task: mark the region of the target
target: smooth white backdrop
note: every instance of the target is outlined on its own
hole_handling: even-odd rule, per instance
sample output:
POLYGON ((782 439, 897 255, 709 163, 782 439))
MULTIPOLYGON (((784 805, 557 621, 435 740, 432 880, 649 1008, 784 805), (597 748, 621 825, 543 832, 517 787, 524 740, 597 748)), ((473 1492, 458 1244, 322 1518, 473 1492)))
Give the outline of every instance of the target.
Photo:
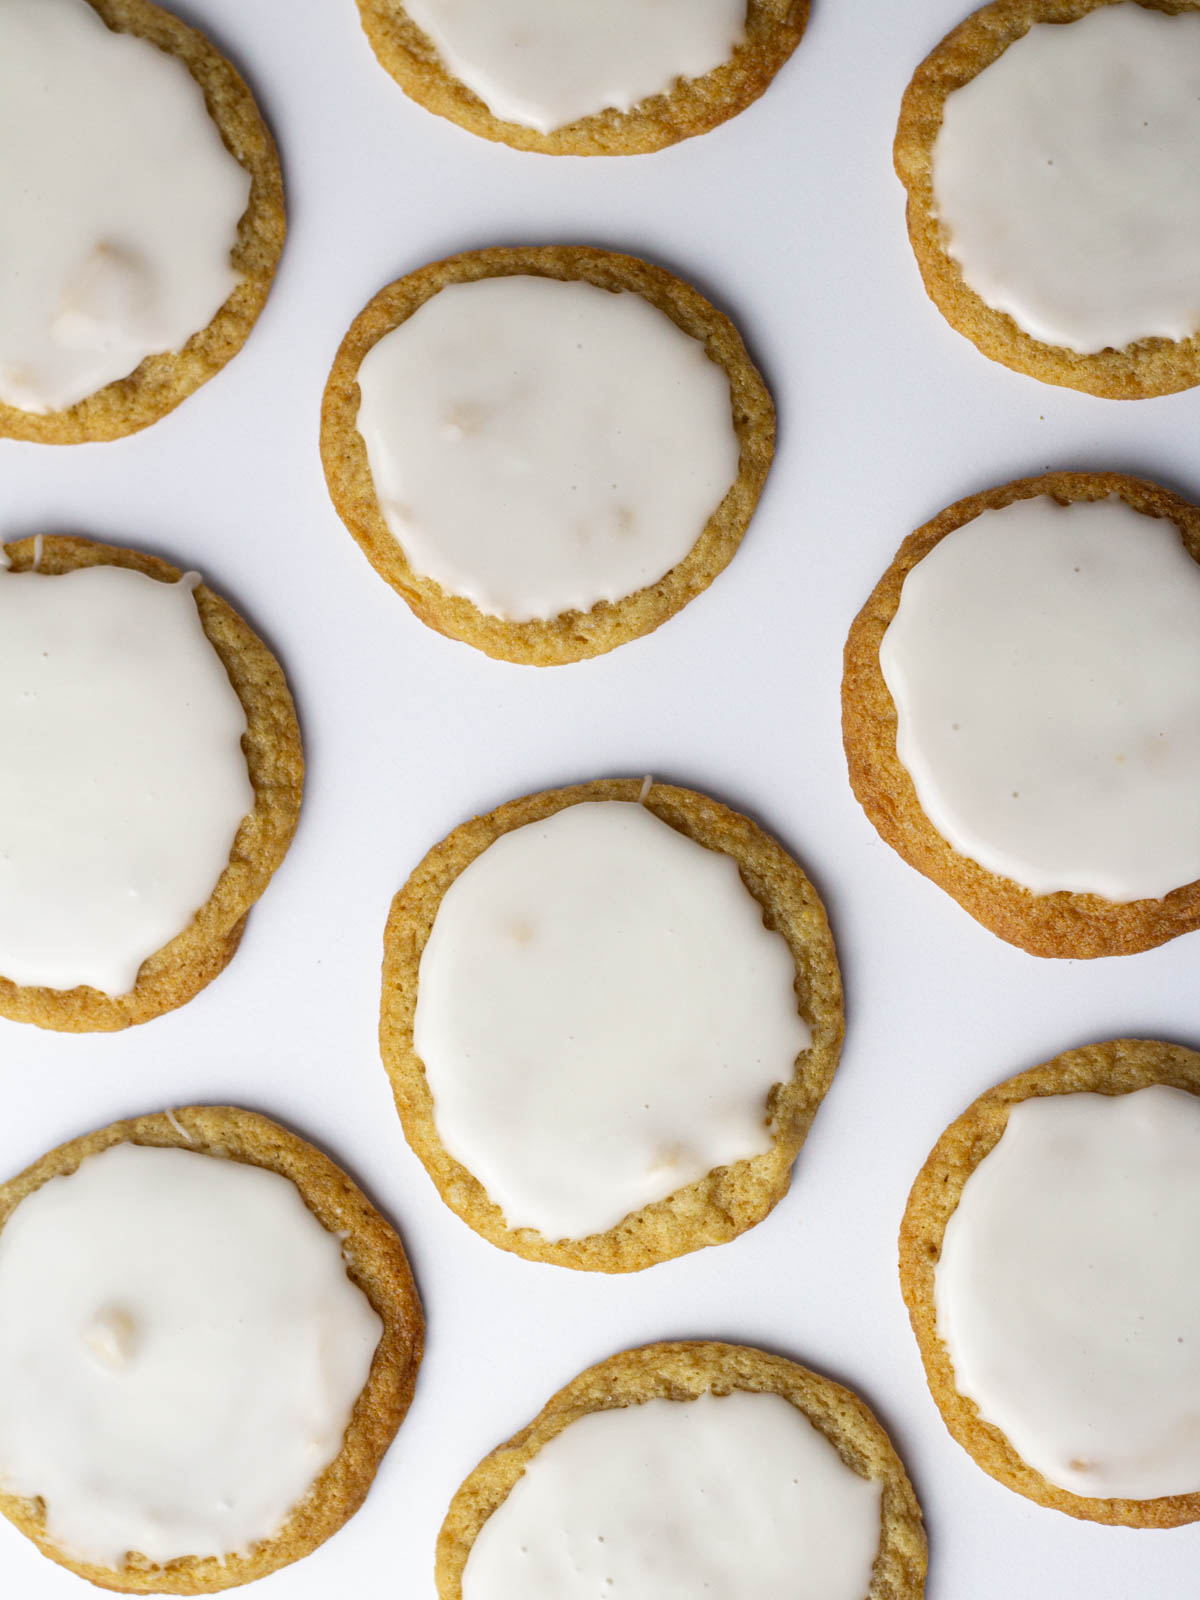
MULTIPOLYGON (((765 98, 730 124, 669 151, 620 161, 546 159, 483 143, 413 106, 373 60, 351 0, 179 0, 250 79, 281 144, 292 232, 271 301, 242 355, 169 418, 128 442, 62 449, 0 441, 0 537, 69 530, 154 551, 203 572, 271 641, 290 675, 305 733, 310 777, 299 835, 226 974, 183 1010, 120 1036, 66 1037, 0 1022, 0 1174, 9 1175, 58 1142, 123 1115, 196 1101, 240 1103, 272 1113, 321 1144, 353 1173, 404 1234, 429 1315, 428 1352, 413 1407, 360 1514, 318 1553, 260 1585, 277 1599, 431 1597, 433 1543, 450 1495, 468 1470, 582 1367, 624 1346, 670 1336, 758 1341, 851 1383, 877 1408, 908 1464, 926 1512, 931 1546, 929 1600, 1120 1600, 1200 1594, 1200 1527, 1155 1534, 1089 1526, 1032 1506, 990 1481, 950 1440, 928 1395, 897 1287, 894 1236, 910 1181, 943 1125, 990 1083, 1075 1045, 1128 1033, 1200 1044, 1195 935, 1139 957, 1096 963, 1042 963, 998 942, 880 843, 848 792, 839 735, 840 654, 848 624, 906 532, 964 493, 1053 466, 1127 469, 1200 499, 1200 392, 1124 405, 1048 388, 991 364, 945 325, 925 298, 908 246, 889 152, 900 95, 917 61, 961 17, 964 0, 817 0, 808 34, 765 98), (389 899, 428 847, 461 819, 523 792, 600 775, 650 773, 708 791, 753 815, 796 852, 825 897, 843 962, 849 1028, 841 1068, 780 1207, 742 1240, 621 1280, 522 1263, 480 1241, 444 1207, 404 1142, 375 1047, 380 939, 389 899), (779 454, 760 509, 734 563, 712 588, 656 634, 597 661, 540 672, 492 662, 423 628, 373 573, 329 506, 316 449, 320 392, 344 328, 377 287, 441 254, 499 243, 590 242, 642 254, 691 278, 738 321, 776 395, 779 454)), ((35 1600, 82 1595, 81 1585, 0 1524, 0 1594, 35 1600)))

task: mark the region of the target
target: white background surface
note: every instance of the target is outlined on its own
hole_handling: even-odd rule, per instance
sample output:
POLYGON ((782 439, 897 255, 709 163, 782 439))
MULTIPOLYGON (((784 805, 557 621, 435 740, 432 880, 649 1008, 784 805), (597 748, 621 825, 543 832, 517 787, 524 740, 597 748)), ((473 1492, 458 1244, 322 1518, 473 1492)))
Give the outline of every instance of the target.
MULTIPOLYGON (((306 738, 310 783, 297 839, 227 972, 184 1009, 123 1035, 68 1037, 0 1022, 0 1172, 8 1176, 56 1143, 124 1115, 197 1101, 229 1101, 268 1111, 323 1145, 355 1175, 403 1232, 426 1304, 430 1338, 414 1404, 361 1513, 316 1555, 260 1584, 264 1597, 431 1597, 433 1545, 449 1497, 467 1471, 583 1366, 629 1344, 684 1335, 760 1342, 849 1382, 876 1407, 908 1464, 929 1521, 931 1600, 1119 1600, 1200 1595, 1200 1527, 1161 1533, 1091 1527, 1031 1505, 992 1482, 951 1442, 928 1395, 897 1287, 894 1234, 911 1179, 944 1124, 992 1082, 1077 1044, 1132 1033, 1198 1044, 1195 935, 1144 955, 1089 964, 1040 962, 1000 943, 880 843, 848 792, 839 739, 840 652, 849 622, 906 533, 962 494, 1051 466, 1128 469, 1200 499, 1200 392, 1124 405, 1048 388, 990 363, 947 327, 925 299, 908 246, 889 152, 900 95, 913 67, 961 15, 962 0, 819 0, 806 38, 762 101, 716 132, 647 158, 555 161, 485 144, 411 105, 370 55, 352 0, 189 0, 178 9, 209 31, 249 78, 281 144, 292 229, 273 297, 243 354, 164 422, 123 443, 59 449, 0 441, 0 535, 77 531, 195 565, 259 627, 289 671, 306 738), (797 854, 825 897, 843 963, 849 1032, 839 1073, 798 1164, 791 1192, 767 1221, 737 1242, 626 1278, 606 1279, 520 1262, 479 1240, 443 1206, 403 1140, 375 1045, 380 939, 389 899, 428 847, 460 820, 526 791, 600 775, 649 773, 706 790, 755 816, 797 854), (653 636, 590 663, 541 671, 496 663, 425 630, 371 570, 329 506, 316 449, 320 395, 334 351, 349 321, 381 284, 444 253, 498 243, 580 241, 632 250, 690 277, 737 320, 776 394, 779 454, 759 512, 734 563, 709 591, 653 636)), ((0 1594, 31 1600, 81 1594, 80 1583, 0 1525, 0 1594)))

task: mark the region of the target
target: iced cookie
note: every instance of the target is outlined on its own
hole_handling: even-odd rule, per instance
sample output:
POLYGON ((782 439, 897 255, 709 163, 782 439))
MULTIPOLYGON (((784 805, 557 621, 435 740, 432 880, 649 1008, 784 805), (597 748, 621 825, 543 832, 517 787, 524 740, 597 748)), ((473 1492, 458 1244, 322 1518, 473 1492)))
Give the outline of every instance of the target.
POLYGON ((908 538, 851 628, 845 651, 843 731, 852 789, 883 838, 994 933, 1037 956, 1092 957, 1144 951, 1200 924, 1200 510, 1160 487, 1119 474, 1058 472, 1015 482, 959 501, 908 538))
POLYGON ((0 743, 6 753, 0 777, 0 1016, 66 1031, 112 1030, 147 1020, 192 998, 223 969, 236 950, 247 916, 285 854, 297 822, 304 763, 293 704, 281 669, 270 652, 226 602, 198 581, 153 557, 76 538, 45 537, 0 547, 0 743))
POLYGON ((985 1093, 942 1134, 912 1189, 900 1234, 900 1278, 932 1393, 953 1436, 990 1475, 1025 1497, 1082 1519, 1129 1526, 1168 1527, 1200 1519, 1200 1232, 1200 1055, 1155 1041, 1119 1040, 1070 1051, 985 1093))
POLYGON ((285 236, 281 171, 272 139, 241 76, 202 35, 147 0, 5 0, 0 7, 0 436, 57 444, 118 438, 158 420, 217 372, 241 348, 265 301, 285 236))
POLYGON ((1048 382, 1118 399, 1168 394, 1200 382, 1200 67, 1200 7, 1195 0, 994 0, 951 32, 918 69, 904 97, 894 150, 896 169, 908 192, 908 230, 927 291, 948 321, 994 360, 1048 382))
POLYGON ((437 1544, 438 1600, 511 1600, 533 1594, 585 1600, 604 1594, 689 1600, 702 1593, 755 1595, 762 1600, 918 1600, 924 1593, 926 1546, 919 1507, 903 1466, 875 1417, 855 1394, 793 1362, 748 1347, 689 1341, 623 1351, 583 1373, 552 1398, 533 1422, 486 1457, 464 1482, 452 1502, 437 1544))
POLYGON ((334 362, 323 405, 321 449, 333 504, 372 564, 428 626, 504 660, 547 666, 596 655, 656 628, 704 589, 732 558, 753 512, 774 452, 774 409, 733 325, 688 284, 638 259, 581 246, 474 251, 425 267, 381 291, 352 324, 334 362))
POLYGON ((525 797, 460 827, 429 853, 393 902, 385 936, 380 1044, 405 1133, 448 1205, 484 1238, 523 1257, 586 1270, 628 1272, 733 1237, 762 1220, 788 1189, 791 1168, 836 1067, 843 1031, 841 984, 822 904, 799 866, 751 821, 692 791, 634 780, 603 780, 525 797))
POLYGON ((202 1594, 247 1582, 305 1556, 356 1512, 410 1402, 424 1339, 420 1306, 400 1239, 342 1171, 314 1148, 261 1115, 225 1107, 193 1107, 117 1123, 58 1148, 0 1188, 0 1509, 45 1555, 101 1587, 132 1593, 202 1594))
POLYGON ((364 29, 379 61, 415 102, 484 138, 547 154, 618 155, 648 152, 704 132, 742 111, 761 95, 800 41, 808 18, 808 0, 622 0, 466 0, 358 0, 364 29))

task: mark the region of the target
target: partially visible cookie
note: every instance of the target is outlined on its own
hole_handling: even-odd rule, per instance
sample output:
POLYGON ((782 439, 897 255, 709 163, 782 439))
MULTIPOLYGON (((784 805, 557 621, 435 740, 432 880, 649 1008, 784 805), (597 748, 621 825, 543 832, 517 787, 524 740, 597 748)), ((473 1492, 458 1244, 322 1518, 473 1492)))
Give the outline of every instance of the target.
POLYGON ((0 585, 11 586, 12 620, 0 644, 7 666, 0 698, 8 751, 0 808, 8 803, 8 891, 0 926, 10 962, 0 981, 0 1016, 66 1032, 109 1031, 147 1020, 186 1002, 216 977, 237 950, 247 915, 285 854, 298 820, 304 768, 298 723, 283 672, 271 652, 223 599, 159 558, 74 537, 46 536, 0 547, 8 561, 0 585), (153 590, 120 597, 112 634, 105 634, 107 595, 72 591, 71 637, 61 636, 67 596, 56 601, 55 585, 96 569, 121 569, 161 585, 186 585, 168 597, 180 616, 162 614, 163 639, 180 646, 178 678, 143 630, 160 613, 153 590), (134 950, 167 891, 179 901, 179 920, 139 962, 134 950), (166 813, 164 796, 180 785, 203 833, 203 855, 192 825, 166 813), (133 963, 113 992, 73 976, 79 960, 96 973, 133 963), (190 610, 192 601, 214 662, 176 630, 190 610), (127 814, 120 807, 124 758, 136 761, 146 783, 130 792, 127 814), (118 621, 130 600, 139 620, 122 638, 118 621), (185 704, 172 694, 183 681, 200 698, 185 704), (37 601, 38 619, 16 626, 37 601), (110 818, 112 831, 87 841, 110 818), (220 805, 207 808, 207 782, 220 805), (59 743, 46 742, 50 727, 59 730, 59 743), (95 624, 85 642, 81 620, 95 624))
POLYGON ((608 0, 604 8, 525 0, 481 0, 452 8, 440 0, 358 0, 363 26, 379 61, 414 101, 481 137, 545 154, 616 155, 646 153, 705 132, 743 110, 763 93, 803 36, 809 0, 694 0, 649 8, 637 0, 608 0))
POLYGON ((375 568, 428 626, 503 660, 547 666, 596 655, 655 629, 709 585, 731 559, 750 521, 773 456, 773 403, 733 324, 683 280, 636 258, 578 245, 472 251, 422 268, 382 290, 355 320, 337 352, 322 404, 321 452, 333 505, 375 568))
POLYGON ((844 652, 843 735, 852 789, 884 840, 998 936, 1038 956, 1086 958, 1142 951, 1200 926, 1200 840, 1194 804, 1200 756, 1200 510, 1164 488, 1122 474, 1053 472, 966 497, 909 536, 851 627, 844 652))
POLYGON ((1106 397, 1128 399, 1172 393, 1200 382, 1200 204, 1194 179, 1200 153, 1200 6, 1193 0, 993 0, 954 29, 918 68, 904 96, 894 147, 895 168, 908 193, 908 232, 927 291, 949 323, 992 359, 1043 381, 1106 397))
POLYGON ((645 780, 602 780, 521 798, 460 827, 429 853, 394 900, 385 933, 380 1043, 404 1131, 447 1204, 489 1242, 528 1258, 585 1270, 629 1272, 735 1236, 762 1220, 787 1191, 793 1163, 833 1076, 843 1035, 842 993, 835 951, 820 899, 798 865, 752 822, 701 794, 645 780))
POLYGON ((587 1370, 552 1397, 534 1421, 482 1460, 455 1494, 438 1539, 436 1577, 439 1600, 493 1600, 518 1573, 529 1574, 529 1593, 552 1593, 564 1600, 593 1595, 613 1572, 671 1600, 740 1582, 748 1594, 795 1594, 798 1571, 804 1573, 804 1592, 832 1600, 918 1600, 924 1592, 926 1544, 919 1507, 902 1464, 878 1421, 855 1394, 795 1363, 751 1348, 712 1342, 655 1344, 622 1352, 587 1370), (829 1496, 823 1516, 809 1496, 818 1482, 829 1496))
POLYGON ((148 0, 7 0, 0 28, 0 436, 56 444, 115 439, 154 423, 215 374, 241 348, 265 302, 284 241, 285 217, 279 156, 250 91, 232 65, 199 33, 148 0))
POLYGON ((198 1106, 121 1121, 56 1149, 0 1188, 0 1347, 28 1368, 0 1411, 0 1509, 46 1556, 101 1587, 128 1593, 205 1594, 251 1581, 309 1554, 357 1511, 410 1402, 423 1347, 423 1315, 400 1239, 343 1172, 312 1146, 265 1117, 235 1108, 198 1106), (239 1542, 152 1557, 123 1543, 136 1527, 164 1549, 198 1531, 239 1542))
POLYGON ((1194 1417, 1200 1319, 1195 1217, 1200 1191, 1200 1055, 1174 1044, 1127 1038, 1071 1050, 980 1095, 942 1134, 912 1187, 899 1236, 901 1284, 933 1396, 952 1435, 988 1474, 1026 1498, 1084 1520, 1136 1527, 1170 1527, 1200 1519, 1200 1459, 1194 1417))

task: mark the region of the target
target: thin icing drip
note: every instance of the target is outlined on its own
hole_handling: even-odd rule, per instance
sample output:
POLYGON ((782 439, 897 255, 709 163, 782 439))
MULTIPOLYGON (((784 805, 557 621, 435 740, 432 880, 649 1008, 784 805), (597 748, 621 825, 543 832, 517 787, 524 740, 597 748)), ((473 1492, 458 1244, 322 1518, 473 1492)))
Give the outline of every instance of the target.
POLYGON ((946 1231, 935 1280, 937 1328, 953 1363, 956 1385, 1008 1439, 1021 1457, 1051 1482, 1084 1497, 1145 1499, 1200 1491, 1200 1186, 1200 1105, 1191 1094, 1158 1085, 1125 1095, 1067 1094, 1027 1100, 1012 1107, 1002 1139, 969 1177, 946 1231))
POLYGON ((1115 902, 1160 897, 1200 876, 1200 566, 1186 553, 1174 523, 1135 512, 1116 497, 1061 507, 1045 496, 984 512, 943 539, 905 578, 898 610, 881 643, 880 665, 898 714, 897 749, 928 820, 956 851, 1036 892, 1095 893, 1115 902))
POLYGON ((581 1416, 542 1448, 474 1541, 463 1575, 463 1600, 521 1600, 536 1594, 563 1600, 696 1600, 745 1600, 864 1600, 880 1542, 880 1483, 856 1475, 804 1415, 780 1396, 735 1391, 722 1398, 707 1394, 690 1401, 657 1400, 581 1416))
POLYGON ((0 400, 33 413, 66 408, 134 370, 149 354, 178 350, 211 320, 239 281, 230 260, 251 179, 227 150, 185 65, 141 38, 111 32, 83 0, 0 0, 0 385, 0 400))
POLYGON ((637 803, 582 803, 503 835, 461 873, 444 896, 420 963, 414 1046, 426 1067, 438 1133, 447 1149, 480 1180, 510 1227, 534 1227, 550 1239, 590 1235, 720 1167, 769 1149, 768 1091, 792 1076, 796 1054, 810 1044, 810 1029, 797 1012, 794 960, 782 936, 764 928, 761 908, 745 888, 732 858, 694 844, 637 803))
POLYGON ((1106 5, 1070 24, 1036 24, 976 77, 948 97, 932 156, 935 211, 946 232, 948 253, 960 264, 965 281, 993 308, 1009 313, 1024 331, 1046 343, 1088 353, 1154 336, 1179 340, 1200 332, 1200 22, 1197 14, 1170 16, 1137 4, 1106 5))
POLYGON ((119 1570, 132 1550, 156 1562, 242 1553, 277 1532, 339 1449, 356 1398, 366 1381, 383 1326, 364 1295, 347 1277, 340 1244, 308 1211, 293 1183, 261 1168, 186 1151, 121 1145, 87 1158, 71 1176, 53 1178, 16 1207, 0 1233, 0 1485, 9 1494, 45 1500, 48 1536, 74 1558, 119 1570))
POLYGON ((592 0, 406 0, 409 16, 434 44, 447 70, 475 93, 496 117, 546 133, 608 108, 626 112, 645 99, 671 90, 678 80, 700 77, 726 62, 745 35, 747 0, 606 0, 599 6, 592 0))
POLYGON ((240 742, 247 729, 244 710, 200 622, 190 583, 164 584, 128 569, 99 565, 53 576, 0 569, 0 846, 0 974, 19 984, 69 989, 84 983, 115 996, 132 989, 142 962, 187 926, 224 871, 238 827, 255 800, 240 742))
POLYGON ((739 452, 727 376, 701 346, 635 292, 612 293, 588 284, 514 274, 447 286, 374 346, 361 364, 359 424, 382 514, 414 570, 488 613, 516 621, 550 617, 620 599, 662 577, 690 551, 737 476, 739 452))

